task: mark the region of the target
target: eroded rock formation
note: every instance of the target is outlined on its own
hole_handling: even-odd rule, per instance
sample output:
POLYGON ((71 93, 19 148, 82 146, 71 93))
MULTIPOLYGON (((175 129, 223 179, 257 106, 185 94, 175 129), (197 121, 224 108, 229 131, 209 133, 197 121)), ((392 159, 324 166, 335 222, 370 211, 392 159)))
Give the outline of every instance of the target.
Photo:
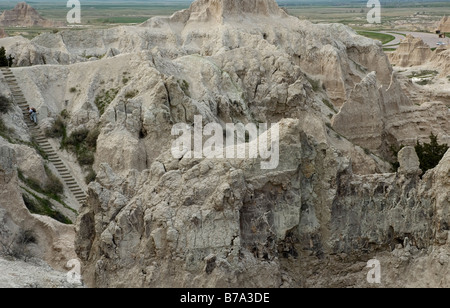
POLYGON ((447 45, 438 46, 433 52, 430 47, 430 46, 424 43, 422 39, 408 35, 400 44, 399 48, 394 52, 389 54, 389 58, 392 64, 402 67, 421 66, 427 66, 431 68, 439 69, 440 75, 442 77, 447 77, 450 73, 449 61, 450 57, 450 51, 447 45))
POLYGON ((50 265, 59 270, 64 270, 67 261, 76 257, 73 243, 74 231, 75 231, 73 226, 64 225, 46 216, 30 214, 24 203, 17 173, 17 162, 15 150, 2 142, 0 146, 0 217, 1 224, 0 231, 0 237, 3 245, 8 245, 16 240, 18 235, 23 232, 31 232, 36 241, 32 247, 28 247, 30 250, 30 256, 36 257, 46 261, 50 265))
POLYGON ((62 25, 61 23, 57 23, 53 21, 47 20, 41 17, 39 13, 33 8, 25 2, 20 2, 11 10, 5 10, 0 16, 0 26, 5 27, 31 27, 35 26, 44 27, 53 27, 62 25))
MULTIPOLYGON (((89 286, 106 287, 238 287, 367 286, 365 261, 378 255, 386 268, 409 270, 401 260, 433 263, 430 273, 446 276, 432 258, 446 254, 447 236, 448 179, 449 153, 437 168, 420 177, 413 151, 407 147, 400 155, 400 173, 390 173, 389 146, 402 143, 411 145, 428 137, 415 132, 437 129, 443 135, 449 134, 446 108, 424 117, 429 112, 413 105, 403 93, 390 64, 379 43, 360 36, 343 25, 315 25, 287 15, 273 0, 201 0, 168 18, 153 18, 139 26, 104 30, 70 31, 42 35, 31 41, 7 38, 3 40, 21 65, 46 64, 12 69, 26 97, 49 110, 49 122, 64 109, 69 113, 67 133, 83 128, 101 127, 95 158, 96 181, 90 184, 88 201, 80 210, 76 230, 76 251, 83 264, 83 277, 89 286), (173 124, 180 123, 194 124, 194 115, 201 115, 204 123, 243 123, 279 123, 279 166, 273 170, 261 170, 261 159, 191 159, 186 152, 181 159, 173 158, 171 151, 173 124)), ((386 278, 385 285, 396 286, 399 279, 394 269, 386 278)), ((413 286, 424 282, 417 277, 403 282, 403 286, 413 286)), ((255 139, 238 141, 255 148, 255 139)))
POLYGON ((428 44, 424 43, 422 39, 411 36, 413 35, 408 35, 400 44, 398 48, 395 52, 391 54, 390 59, 392 63, 402 67, 422 65, 429 61, 433 53, 430 48, 428 44))
POLYGON ((437 27, 437 29, 441 31, 441 32, 450 33, 450 20, 449 16, 444 16, 439 23, 437 27))

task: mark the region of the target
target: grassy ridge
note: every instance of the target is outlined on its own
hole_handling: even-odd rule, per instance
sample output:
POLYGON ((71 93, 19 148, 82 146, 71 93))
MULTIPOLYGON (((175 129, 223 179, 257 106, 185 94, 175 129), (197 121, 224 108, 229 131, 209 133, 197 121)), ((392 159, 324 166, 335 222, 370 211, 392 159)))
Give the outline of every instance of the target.
POLYGON ((378 40, 382 42, 383 45, 395 40, 395 37, 391 35, 382 33, 371 32, 367 31, 357 31, 358 34, 369 38, 374 40, 378 40))

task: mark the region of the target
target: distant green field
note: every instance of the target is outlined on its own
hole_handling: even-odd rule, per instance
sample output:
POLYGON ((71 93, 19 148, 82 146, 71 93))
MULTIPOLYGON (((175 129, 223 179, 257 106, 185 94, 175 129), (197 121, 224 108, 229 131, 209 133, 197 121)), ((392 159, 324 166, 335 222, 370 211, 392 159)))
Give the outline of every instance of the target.
POLYGON ((381 41, 383 45, 388 43, 394 40, 396 38, 393 36, 388 34, 380 33, 365 31, 357 31, 358 34, 372 39, 381 41))
MULTIPOLYGON (((126 1, 122 3, 104 3, 86 4, 81 0, 81 23, 87 25, 104 24, 108 23, 115 24, 141 23, 154 16, 166 16, 171 15, 175 12, 189 7, 189 3, 156 3, 148 2, 134 3, 126 1)), ((50 3, 44 3, 28 1, 26 2, 37 10, 40 15, 47 19, 58 21, 66 21, 66 16, 70 9, 66 7, 66 1, 50 3)), ((10 1, 0 3, 0 11, 13 9, 15 2, 10 1)))
POLYGON ((115 24, 127 24, 138 23, 142 23, 148 20, 150 18, 148 17, 128 17, 124 16, 122 17, 113 17, 97 19, 93 20, 93 23, 115 24))
POLYGON ((450 1, 444 2, 414 3, 410 2, 406 3, 402 3, 397 1, 388 6, 383 5, 381 14, 382 22, 381 24, 368 25, 367 18, 367 14, 370 9, 366 7, 367 1, 360 1, 360 3, 353 3, 350 5, 315 5, 313 4, 300 6, 290 5, 285 6, 289 13, 303 20, 308 20, 314 23, 340 23, 348 25, 354 28, 361 28, 366 29, 369 25, 371 30, 391 30, 393 29, 406 30, 410 29, 400 29, 398 24, 413 24, 418 22, 414 17, 418 12, 425 13, 425 17, 420 17, 423 21, 423 29, 416 28, 415 31, 425 30, 440 20, 446 14, 450 11, 450 1))

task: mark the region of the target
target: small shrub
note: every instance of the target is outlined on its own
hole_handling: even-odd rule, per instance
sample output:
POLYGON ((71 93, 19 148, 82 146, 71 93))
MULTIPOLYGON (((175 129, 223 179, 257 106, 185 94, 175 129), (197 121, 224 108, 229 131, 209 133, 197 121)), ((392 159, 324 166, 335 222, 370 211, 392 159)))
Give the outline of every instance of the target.
POLYGON ((45 133, 46 137, 51 138, 61 138, 65 137, 66 133, 66 125, 62 117, 57 117, 55 121, 51 127, 46 129, 45 133))
POLYGON ((82 166, 92 166, 95 160, 94 154, 96 150, 97 144, 97 140, 100 133, 100 128, 96 128, 91 130, 86 129, 82 129, 75 131, 62 141, 61 146, 67 150, 72 152, 76 154, 78 162, 82 166))
POLYGON ((60 180, 56 176, 52 176, 47 182, 44 188, 46 192, 50 193, 48 194, 59 195, 64 193, 64 187, 60 180))
POLYGON ((125 94, 125 98, 128 99, 134 98, 137 94, 137 91, 129 91, 125 94))
POLYGON ((65 146, 70 145, 77 147, 78 146, 84 142, 87 137, 89 133, 89 130, 87 129, 81 129, 71 133, 70 136, 68 136, 64 142, 65 144, 65 146))
POLYGON ((0 95, 0 113, 6 114, 11 108, 12 104, 11 100, 6 97, 2 95, 0 95))
POLYGON ((122 82, 124 83, 122 84, 127 84, 129 80, 127 77, 123 77, 122 82))
POLYGON ((37 242, 37 240, 32 230, 22 230, 19 233, 17 240, 18 243, 27 245, 28 244, 32 244, 32 243, 36 244, 37 242))
POLYGON ((97 175, 95 171, 91 168, 88 173, 88 174, 85 178, 85 180, 86 184, 90 184, 92 182, 96 180, 97 175))
POLYGON ((99 128, 95 128, 95 129, 89 131, 88 135, 86 137, 85 141, 87 146, 90 148, 96 149, 97 145, 97 141, 100 134, 100 130, 99 128))
POLYGON ((181 80, 183 81, 178 81, 179 84, 181 89, 185 94, 189 96, 189 90, 190 86, 188 82, 185 80, 181 80))
POLYGON ((66 110, 68 109, 65 109, 61 111, 60 116, 64 119, 69 119, 70 117, 70 113, 66 110))
POLYGON ((94 164, 95 158, 93 153, 86 149, 82 149, 84 150, 79 151, 77 157, 80 164, 80 165, 85 166, 90 166, 94 164))
POLYGON ((20 259, 26 261, 33 256, 31 252, 28 247, 29 244, 37 244, 37 240, 33 232, 34 231, 20 229, 16 236, 8 238, 0 238, 0 253, 5 256, 11 257, 16 259, 20 259))
POLYGON ((79 129, 81 130, 74 131, 71 135, 74 141, 78 143, 81 143, 86 140, 87 137, 89 133, 89 130, 87 129, 79 129))
POLYGON ((78 90, 74 87, 71 87, 69 91, 70 93, 74 93, 78 90))

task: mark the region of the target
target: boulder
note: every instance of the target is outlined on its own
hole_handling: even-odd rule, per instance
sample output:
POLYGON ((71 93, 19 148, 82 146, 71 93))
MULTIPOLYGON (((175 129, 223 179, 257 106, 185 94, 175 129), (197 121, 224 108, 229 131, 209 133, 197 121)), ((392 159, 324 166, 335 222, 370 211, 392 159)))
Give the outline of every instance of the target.
POLYGON ((406 175, 415 174, 420 174, 421 172, 420 166, 420 162, 414 147, 410 146, 408 146, 401 149, 398 154, 398 160, 400 165, 399 172, 399 173, 408 174, 406 175))

